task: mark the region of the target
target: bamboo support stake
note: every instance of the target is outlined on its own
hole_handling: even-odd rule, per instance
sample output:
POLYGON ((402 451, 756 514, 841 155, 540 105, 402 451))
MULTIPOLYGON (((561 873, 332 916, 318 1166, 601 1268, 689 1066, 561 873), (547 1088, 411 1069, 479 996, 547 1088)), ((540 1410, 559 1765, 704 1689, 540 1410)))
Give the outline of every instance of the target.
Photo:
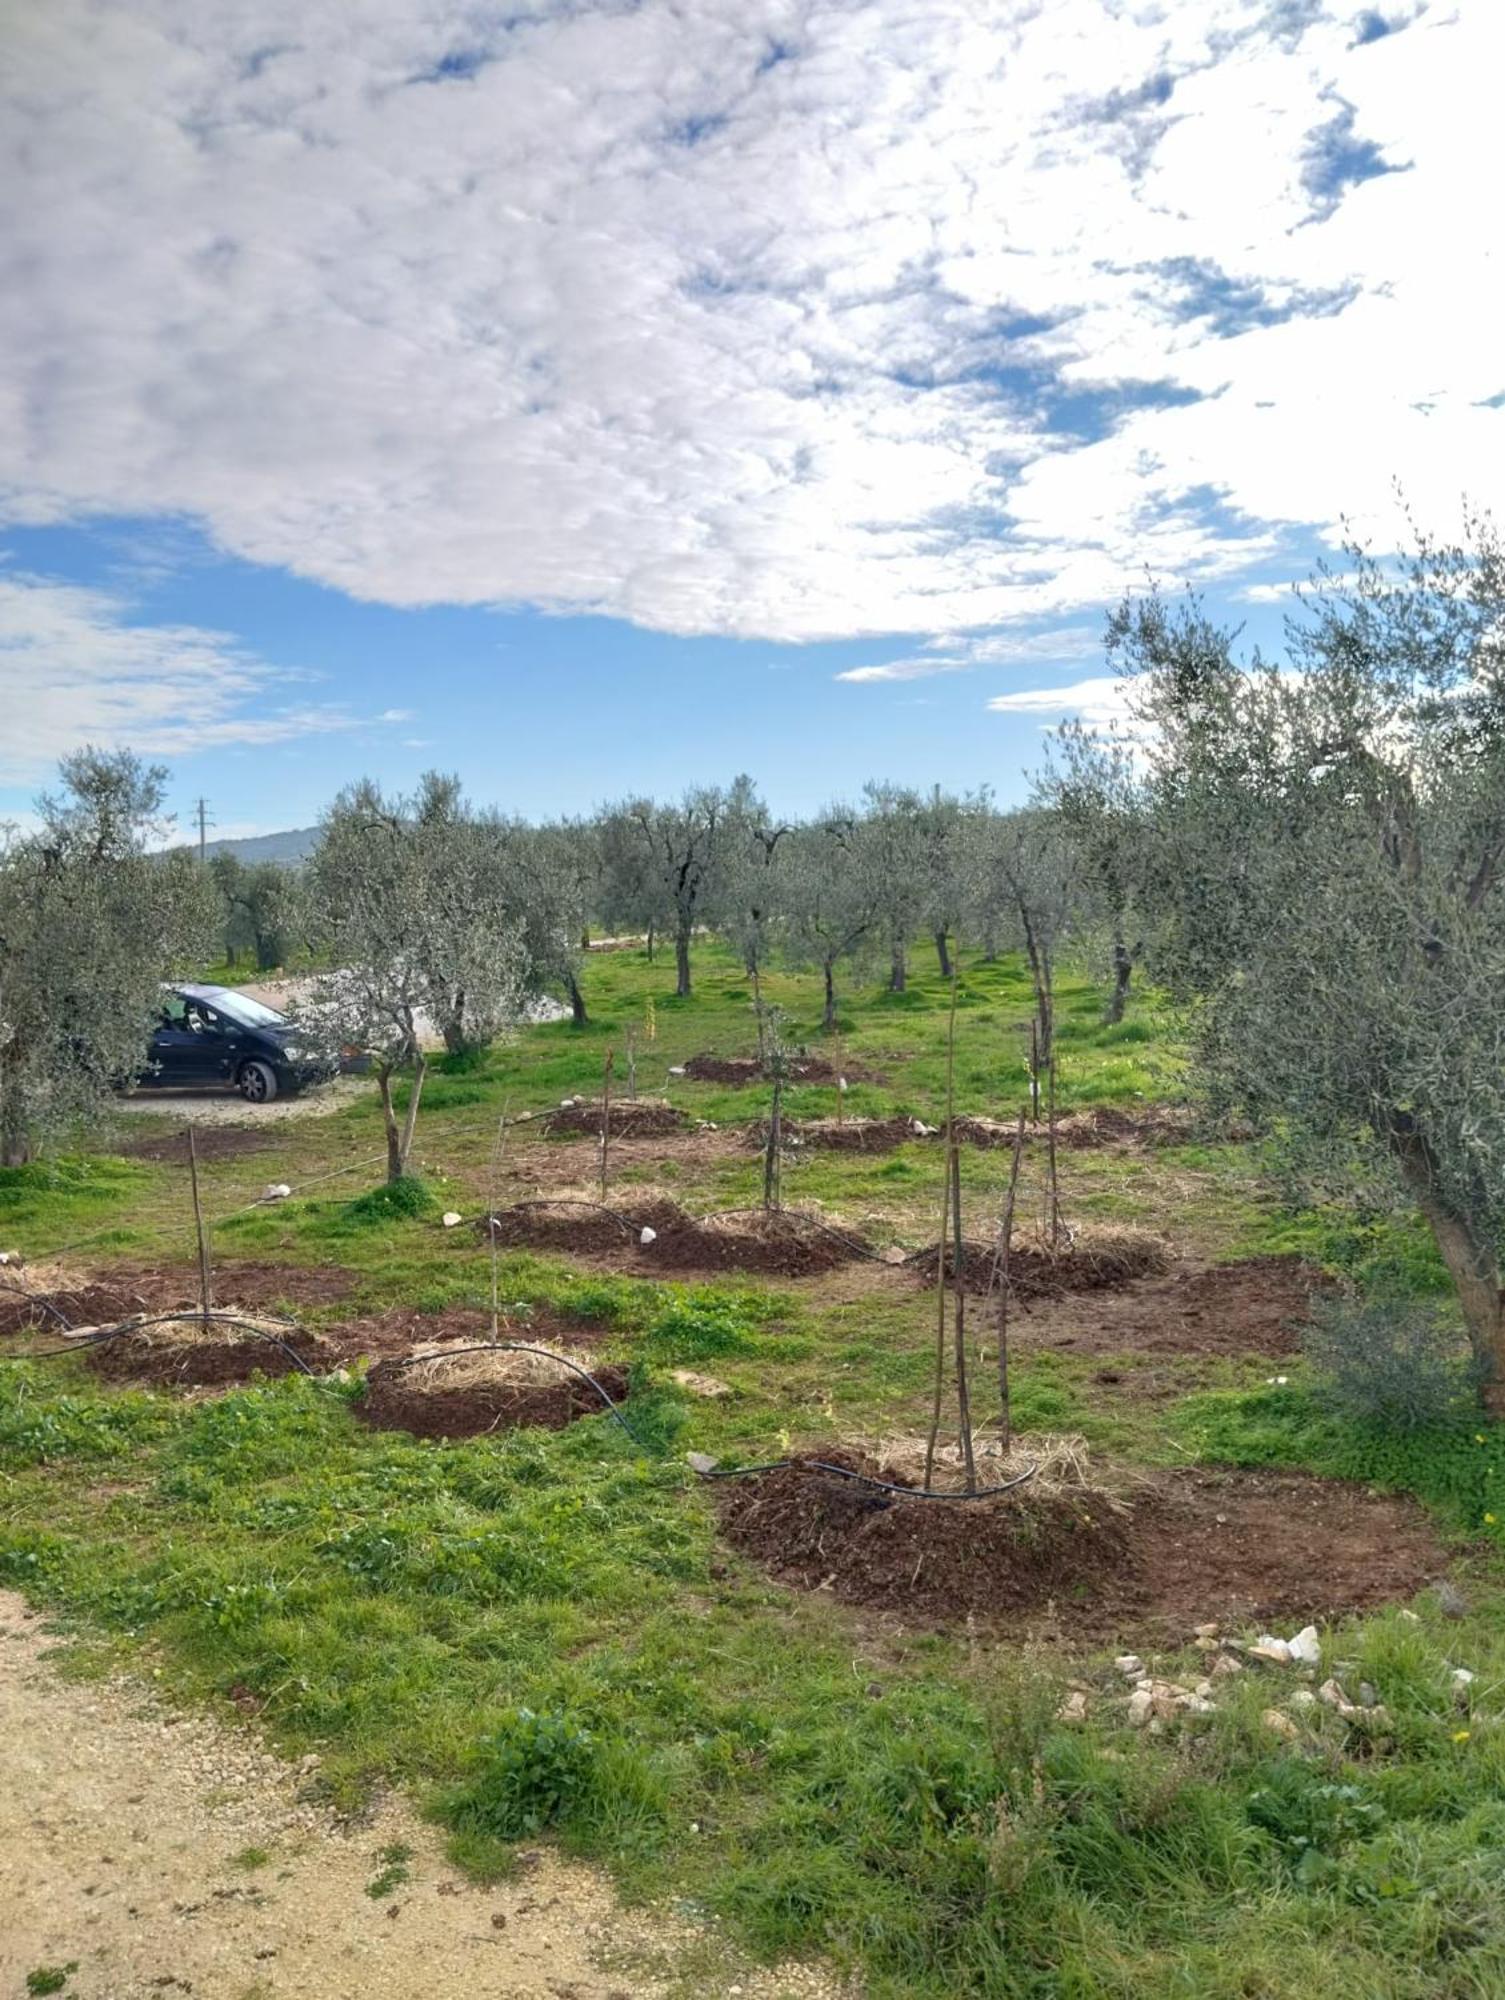
POLYGON ((614 1049, 608 1049, 604 1058, 602 1116, 600 1138, 600 1198, 604 1207, 607 1199, 611 1100, 611 1086, 614 1064, 614 1049))
POLYGON ((958 991, 957 978, 953 972, 948 1030, 945 1131, 945 1166, 937 1259, 937 1324, 932 1408, 925 1463, 925 1487, 931 1487, 943 1405, 945 1372, 946 1258, 951 1193, 950 1182, 950 1154, 953 1141, 955 1027, 958 991))
POLYGON ((954 1309, 953 1338, 957 1381, 959 1437, 965 1471, 966 1489, 969 1493, 976 1490, 976 1471, 973 1449, 965 1333, 965 1253, 962 1219, 960 1150, 953 1140, 950 1149, 949 1175, 952 1196, 954 1309))
POLYGON ((188 1155, 191 1195, 196 1229, 200 1285, 200 1305, 202 1326, 207 1333, 212 1305, 211 1272, 208 1232, 203 1212, 199 1184, 195 1127, 191 1121, 187 1126, 188 1155))
POLYGON ((489 1178, 487 1231, 490 1253, 491 1338, 495 1342, 499 1337, 498 1246, 497 1213, 500 1167, 509 1121, 510 1097, 504 1103, 493 1148, 489 1178))
POLYGON ((997 1361, 1000 1410, 998 1422, 1002 1446, 1006 1451, 1011 1441, 1011 1413, 1008 1364, 1008 1322, 1011 1297, 1011 1245, 1025 1131, 1025 1112, 1021 1107, 1015 1132, 1009 1182, 1000 1229, 1000 1243, 995 1276, 998 1294, 997 1319, 997 1361))

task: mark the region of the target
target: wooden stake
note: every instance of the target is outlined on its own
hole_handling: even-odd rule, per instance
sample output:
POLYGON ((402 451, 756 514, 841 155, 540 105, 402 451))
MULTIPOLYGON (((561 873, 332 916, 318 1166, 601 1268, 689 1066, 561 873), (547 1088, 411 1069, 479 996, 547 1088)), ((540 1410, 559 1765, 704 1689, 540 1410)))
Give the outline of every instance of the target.
POLYGON ((611 1103, 611 1085, 614 1066, 614 1050, 609 1048, 606 1052, 603 1075, 603 1097, 600 1139, 600 1197, 603 1207, 607 1199, 608 1181, 609 1135, 611 1103))
POLYGON ((1047 1065, 1048 1113, 1047 1133, 1048 1137, 1049 1239, 1053 1252, 1058 1247, 1061 1221, 1060 1215, 1056 1126, 1056 1066, 1053 1051, 1047 1065))
POLYGON ((946 1257, 951 1196, 951 1151, 953 1142, 955 1026, 958 990, 956 976, 953 972, 948 1027, 948 1046, 945 1123, 945 1165, 937 1258, 937 1325, 931 1422, 927 1440, 924 1484, 928 1488, 932 1485, 934 1464, 943 1407, 945 1373, 946 1257))
POLYGON ((1015 1131, 1009 1183, 1000 1229, 1000 1238, 995 1273, 998 1296, 997 1315, 997 1360, 1000 1409, 998 1422, 1002 1446, 1007 1450, 1011 1440, 1011 1414, 1008 1365, 1008 1321, 1011 1298, 1011 1249, 1015 1209, 1025 1131, 1025 1112, 1021 1107, 1015 1131))
POLYGON ((199 1185, 195 1126, 190 1122, 187 1127, 188 1153, 191 1193, 196 1229, 199 1267, 201 1320, 203 1327, 207 1333, 212 1305, 211 1272, 208 1232, 203 1212, 199 1185))
POLYGON ((1039 1045, 1038 1020, 1032 1020, 1030 1030, 1030 1046, 1029 1069, 1031 1105, 1031 1119, 1034 1124, 1039 1122, 1040 1099, 1039 1076, 1039 1045))
POLYGON ((635 1061, 635 1032, 633 1027, 629 1025, 626 1030, 625 1037, 627 1063, 628 1101, 636 1101, 635 1061))
POLYGON ((493 1149, 489 1181, 488 1204, 488 1236, 490 1251, 491 1338, 495 1342, 499 1337, 498 1248, 496 1221, 500 1166, 509 1119, 510 1099, 505 1100, 493 1149))
POLYGON ((780 1184, 782 1129, 782 1062, 775 1062, 768 1138, 765 1151, 765 1162, 763 1203, 765 1212, 771 1212, 780 1206, 781 1191, 780 1184))
POLYGON ((964 1465, 967 1492, 976 1491, 976 1475, 971 1428, 967 1357, 965 1343, 965 1261, 961 1195, 960 1150, 953 1140, 950 1149, 949 1173, 952 1193, 954 1306, 953 1337, 958 1399, 959 1438, 964 1465))

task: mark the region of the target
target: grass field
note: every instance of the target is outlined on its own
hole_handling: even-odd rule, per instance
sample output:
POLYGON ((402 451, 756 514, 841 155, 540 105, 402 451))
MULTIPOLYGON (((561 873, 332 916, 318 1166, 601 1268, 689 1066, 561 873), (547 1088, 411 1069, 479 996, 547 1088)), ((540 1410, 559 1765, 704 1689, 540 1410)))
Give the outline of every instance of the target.
MULTIPOLYGON (((825 1954, 859 1972, 872 1996, 1068 1996, 1070 2000, 1286 2000, 1324 1990, 1399 2000, 1505 1992, 1505 1647, 1495 1534, 1505 1519, 1505 1454, 1472 1417, 1397 1443, 1324 1415, 1292 1361, 1212 1339, 1185 1353, 1020 1339, 1013 1367, 1014 1422, 1025 1433, 1073 1433, 1120 1467, 1171 1468, 1206 1459, 1311 1470, 1420 1493, 1456 1549, 1457 1590, 1326 1626, 1323 1667, 1372 1684, 1389 1715, 1383 1728, 1355 1728, 1319 1708, 1287 1742, 1262 1717, 1294 1684, 1252 1669, 1221 1684, 1215 1712, 1149 1734, 1129 1727, 1108 1636, 1078 1643, 1038 1622, 936 1624, 782 1586, 726 1545, 687 1450, 747 1461, 912 1432, 925 1423, 934 1297, 889 1277, 668 1283, 595 1259, 527 1252, 500 1258, 501 1298, 575 1321, 632 1374, 631 1440, 604 1418, 444 1444, 371 1429, 354 1415, 361 1374, 262 1381, 201 1396, 104 1385, 78 1359, 11 1361, 0 1371, 0 1577, 69 1622, 80 1671, 147 1657, 181 1700, 245 1709, 290 1754, 316 1750, 337 1797, 395 1779, 440 1818, 466 1868, 505 1873, 514 1843, 546 1835, 611 1867, 625 1894, 715 1910, 756 1954, 825 1954), (706 1400, 675 1383, 676 1368, 712 1373, 730 1393, 706 1400), (1069 1681, 1087 1693, 1085 1723, 1056 1719, 1069 1681), (1453 1668, 1476 1674, 1460 1705, 1453 1668)), ((751 1052, 748 982, 708 945, 689 1001, 639 951, 593 955, 586 971, 592 1026, 538 1025, 474 1066, 442 1066, 428 1084, 416 1148, 425 1189, 406 1205, 369 1200, 383 1149, 374 1101, 270 1129, 265 1149, 210 1160, 203 1174, 217 1262, 285 1268, 290 1303, 311 1266, 346 1267, 352 1295, 301 1308, 315 1328, 355 1314, 484 1306, 492 1261, 472 1223, 499 1197, 591 1190, 595 1145, 511 1131, 497 1167, 497 1120, 599 1089, 604 1055, 634 1029, 640 1093, 660 1093, 716 1130, 613 1146, 613 1198, 651 1185, 698 1214, 756 1202, 762 1162, 735 1134, 768 1095, 667 1076, 695 1052, 751 1052), (293 1185, 292 1201, 249 1207, 269 1180, 293 1185)), ((1359 1271, 1379 1255, 1435 1287, 1435 1264, 1410 1228, 1279 1209, 1247 1144, 1071 1150, 1061 1160, 1067 1218, 1153 1227, 1197 1266, 1284 1252, 1359 1271)), ((108 1149, 0 1175, 0 1247, 88 1274, 182 1266, 188 1299, 193 1230, 183 1167, 108 1149)), ((853 1072, 847 1114, 939 1117, 945 1092, 947 988, 923 963, 906 995, 852 993, 836 1039, 819 1037, 816 981, 771 979, 792 1036, 853 1072)), ((934 1240, 940 1212, 940 1150, 923 1138, 884 1153, 804 1152, 785 1167, 784 1199, 891 1246, 934 1240)), ((1061 1109, 1174 1101, 1183 1087, 1171 1026, 1151 998, 1109 1029, 1090 980, 1067 976, 1059 992, 1061 1109)), ((1018 965, 965 963, 957 1012, 957 1108, 1011 1120, 1024 1096, 1029 989, 1018 965)), ((1009 1174, 1007 1152, 968 1149, 965 1196, 982 1234, 1009 1174)), ((1155 1648, 1155 1671, 1196 1679, 1191 1625, 1155 1648)), ((830 1116, 833 1089, 790 1090, 792 1118, 830 1116)), ((1021 1212, 1040 1202, 1033 1147, 1021 1212)), ((159 1131, 133 1115, 127 1147, 159 1131)))

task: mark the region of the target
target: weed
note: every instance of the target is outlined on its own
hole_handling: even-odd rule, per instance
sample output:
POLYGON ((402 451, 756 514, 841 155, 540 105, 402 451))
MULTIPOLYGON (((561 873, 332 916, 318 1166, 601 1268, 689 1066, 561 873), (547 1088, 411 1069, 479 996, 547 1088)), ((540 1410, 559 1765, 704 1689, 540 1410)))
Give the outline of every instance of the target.
POLYGON ((406 1864, 412 1859, 414 1850, 403 1842, 389 1844, 380 1849, 376 1858, 381 1865, 379 1871, 366 1886, 365 1894, 373 1900, 383 1900, 410 1879, 410 1872, 406 1864))
POLYGON ((64 1990, 77 1967, 78 1961, 70 1961, 64 1966, 42 1966, 33 1969, 26 1974, 25 1985, 28 1995, 39 1996, 55 1994, 64 1990))

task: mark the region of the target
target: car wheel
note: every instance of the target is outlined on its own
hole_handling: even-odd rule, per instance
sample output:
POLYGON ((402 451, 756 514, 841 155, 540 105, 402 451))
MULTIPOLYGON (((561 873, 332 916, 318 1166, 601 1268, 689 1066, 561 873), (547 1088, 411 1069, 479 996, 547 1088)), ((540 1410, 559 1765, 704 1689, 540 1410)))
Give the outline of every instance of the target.
POLYGON ((237 1077, 238 1087, 243 1098, 252 1103, 263 1103, 271 1101, 278 1093, 278 1084, 275 1072, 268 1064, 259 1060, 251 1060, 242 1065, 237 1077))

